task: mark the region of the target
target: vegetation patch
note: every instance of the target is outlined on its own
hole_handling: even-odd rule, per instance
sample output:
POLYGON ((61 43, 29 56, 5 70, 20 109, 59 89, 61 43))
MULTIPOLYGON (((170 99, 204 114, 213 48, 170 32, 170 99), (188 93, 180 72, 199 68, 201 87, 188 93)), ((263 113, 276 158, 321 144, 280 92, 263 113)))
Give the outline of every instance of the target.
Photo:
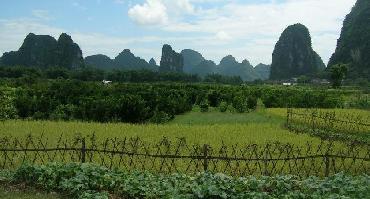
POLYGON ((24 165, 11 174, 7 180, 15 184, 20 183, 26 183, 26 185, 43 189, 47 191, 56 191, 70 198, 107 198, 115 196, 123 198, 368 198, 370 191, 370 176, 365 175, 355 176, 347 176, 340 173, 331 177, 325 178, 310 177, 303 179, 293 176, 257 177, 252 176, 235 178, 222 174, 200 173, 196 175, 192 176, 181 174, 164 175, 154 174, 147 172, 134 172, 130 173, 116 170, 109 170, 105 168, 89 164, 60 164, 55 163, 44 166, 40 166, 24 165))

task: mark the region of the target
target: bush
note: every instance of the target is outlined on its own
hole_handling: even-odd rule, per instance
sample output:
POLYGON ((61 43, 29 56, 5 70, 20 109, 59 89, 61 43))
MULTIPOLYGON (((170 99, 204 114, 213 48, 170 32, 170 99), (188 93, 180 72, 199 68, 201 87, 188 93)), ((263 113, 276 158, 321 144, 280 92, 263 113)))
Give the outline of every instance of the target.
POLYGON ((14 119, 18 117, 17 112, 17 110, 14 104, 14 92, 9 89, 0 89, 0 120, 3 120, 14 119))
POLYGON ((213 107, 218 107, 220 103, 221 99, 221 93, 220 95, 219 91, 212 90, 208 95, 208 101, 210 106, 213 107))
POLYGON ((203 112, 208 112, 209 108, 209 104, 207 102, 203 101, 200 105, 200 111, 203 112))
POLYGON ((246 99, 242 96, 238 96, 234 97, 232 105, 238 113, 242 113, 246 112, 248 108, 247 106, 246 99))
POLYGON ((171 116, 170 116, 166 113, 162 111, 155 111, 153 117, 150 118, 149 122, 157 124, 163 124, 171 120, 171 116))
POLYGON ((228 108, 228 104, 225 102, 221 102, 219 106, 220 113, 221 112, 226 112, 228 108))
POLYGON ((255 110, 257 107, 257 98, 253 96, 249 96, 247 99, 247 105, 248 109, 253 110, 255 110))
POLYGON ((63 105, 58 105, 54 111, 50 116, 50 119, 53 120, 64 120, 66 121, 71 120, 75 117, 74 116, 77 109, 74 105, 69 104, 65 105, 61 104, 63 105))

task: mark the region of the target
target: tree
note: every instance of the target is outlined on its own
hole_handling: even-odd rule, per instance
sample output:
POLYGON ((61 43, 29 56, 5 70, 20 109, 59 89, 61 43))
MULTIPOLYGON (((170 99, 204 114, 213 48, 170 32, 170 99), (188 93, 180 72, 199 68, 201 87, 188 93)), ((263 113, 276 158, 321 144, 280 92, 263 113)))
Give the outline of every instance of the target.
POLYGON ((17 118, 17 111, 14 105, 14 92, 10 89, 6 89, 8 88, 0 90, 0 120, 4 120, 17 118))
POLYGON ((340 88, 342 84, 342 81, 345 77, 348 71, 348 68, 346 64, 337 64, 331 67, 331 76, 332 84, 333 88, 340 88))

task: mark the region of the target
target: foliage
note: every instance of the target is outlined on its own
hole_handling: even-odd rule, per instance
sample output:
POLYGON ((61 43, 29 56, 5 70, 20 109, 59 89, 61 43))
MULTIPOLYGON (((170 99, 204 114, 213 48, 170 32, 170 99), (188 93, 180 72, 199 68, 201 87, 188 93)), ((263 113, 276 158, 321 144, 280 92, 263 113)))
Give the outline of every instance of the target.
POLYGON ((344 99, 342 97, 342 93, 338 92, 332 92, 327 90, 323 91, 317 90, 311 90, 291 88, 268 88, 263 90, 261 98, 264 104, 268 108, 288 107, 303 108, 334 108, 343 107, 344 103, 344 99))
POLYGON ((228 108, 228 106, 227 102, 222 101, 219 106, 220 113, 221 112, 226 112, 228 108))
POLYGON ((246 112, 248 108, 246 100, 244 97, 239 95, 240 96, 235 96, 232 102, 232 105, 238 113, 242 113, 246 112))
POLYGON ((333 88, 340 88, 342 84, 342 82, 346 75, 348 70, 347 67, 347 65, 343 64, 338 64, 336 65, 335 65, 330 68, 331 72, 331 76, 332 84, 333 88))
POLYGON ((58 105, 55 110, 51 113, 50 118, 52 120, 64 120, 66 121, 71 120, 75 117, 74 114, 76 111, 77 107, 75 105, 69 104, 65 105, 61 104, 62 105, 58 105))
POLYGON ((304 87, 296 87, 288 88, 276 86, 240 86, 197 84, 172 84, 168 83, 152 84, 141 83, 136 84, 113 83, 108 85, 98 82, 59 79, 55 80, 44 80, 36 79, 32 82, 17 79, 6 81, 7 86, 14 90, 13 94, 5 92, 6 98, 11 98, 17 113, 20 119, 34 118, 32 119, 72 120, 89 121, 143 123, 150 122, 156 112, 162 112, 166 114, 171 120, 177 115, 190 111, 194 105, 200 105, 203 101, 212 107, 220 106, 220 101, 229 104, 240 113, 255 109, 259 98, 267 108, 288 107, 309 108, 313 107, 322 108, 344 107, 343 95, 347 95, 344 91, 336 90, 308 89, 304 87))
POLYGON ((74 198, 108 198, 110 193, 125 198, 367 198, 370 191, 370 177, 366 175, 356 176, 347 176, 340 173, 330 177, 322 179, 315 177, 309 177, 305 179, 301 179, 295 176, 255 177, 254 176, 235 178, 222 174, 200 173, 194 176, 190 176, 178 173, 170 175, 153 174, 148 172, 135 172, 129 173, 116 170, 111 170, 90 164, 60 164, 55 163, 42 166, 37 166, 25 165, 16 170, 13 174, 10 180, 14 183, 25 183, 30 186, 35 186, 50 191, 56 191, 74 198))
POLYGON ((169 122, 171 119, 171 117, 166 113, 162 111, 155 111, 153 117, 149 120, 151 123, 162 124, 169 122))
POLYGON ((204 81, 204 82, 213 83, 221 83, 235 85, 239 85, 243 83, 243 80, 239 77, 241 76, 223 76, 219 74, 209 74, 205 76, 204 81))
POLYGON ((254 96, 249 96, 247 99, 247 108, 250 110, 255 110, 257 107, 257 98, 254 96))
POLYGON ((0 198, 5 199, 60 199, 56 193, 45 193, 39 190, 35 190, 31 188, 26 188, 21 185, 18 187, 14 187, 6 185, 0 185, 0 198))
POLYGON ((209 108, 209 105, 206 101, 202 101, 204 102, 201 102, 200 107, 201 112, 208 112, 209 108))
POLYGON ((0 120, 14 119, 17 118, 17 110, 14 104, 14 97, 15 99, 14 92, 14 88, 13 90, 9 88, 2 88, 4 89, 0 89, 0 120))
POLYGON ((220 91, 215 90, 211 90, 208 94, 208 101, 210 106, 213 107, 218 107, 220 103, 221 97, 221 93, 218 92, 220 91))

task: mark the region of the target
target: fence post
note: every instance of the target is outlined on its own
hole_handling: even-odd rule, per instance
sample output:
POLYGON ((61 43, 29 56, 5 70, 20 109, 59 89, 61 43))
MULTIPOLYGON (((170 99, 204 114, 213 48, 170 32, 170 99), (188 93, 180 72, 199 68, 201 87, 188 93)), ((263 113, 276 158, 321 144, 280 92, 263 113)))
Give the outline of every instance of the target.
POLYGON ((290 119, 292 113, 290 112, 293 111, 289 108, 287 108, 287 117, 286 124, 288 129, 291 130, 290 127, 290 121, 291 117, 290 119))
POLYGON ((86 148, 85 137, 83 137, 81 141, 82 142, 81 153, 81 162, 84 163, 86 162, 86 148))
POLYGON ((324 157, 325 169, 324 173, 325 171, 325 177, 328 177, 330 173, 330 159, 328 154, 326 153, 324 157))
POLYGON ((266 150, 269 150, 269 144, 268 144, 264 147, 266 147, 264 153, 263 162, 264 166, 263 175, 265 176, 269 176, 268 167, 268 160, 267 162, 268 156, 268 151, 266 150))
POLYGON ((209 146, 206 144, 204 144, 203 149, 204 163, 203 161, 204 172, 207 172, 208 170, 208 160, 209 146))

